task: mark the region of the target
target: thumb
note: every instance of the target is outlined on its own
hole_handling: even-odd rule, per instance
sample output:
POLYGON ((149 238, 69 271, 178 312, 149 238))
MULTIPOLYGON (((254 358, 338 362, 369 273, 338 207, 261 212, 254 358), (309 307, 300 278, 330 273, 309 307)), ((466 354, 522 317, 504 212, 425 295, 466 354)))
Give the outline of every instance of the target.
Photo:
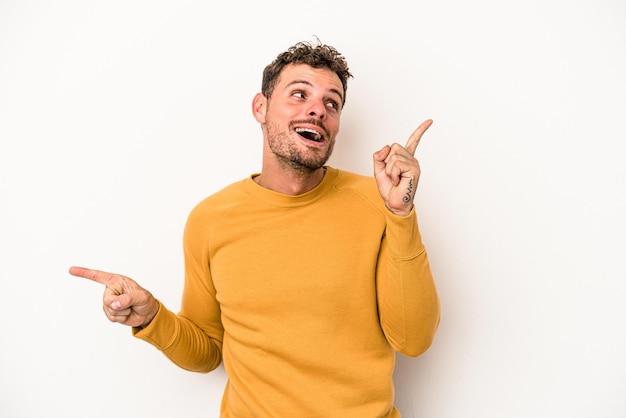
POLYGON ((390 145, 385 145, 384 147, 377 151, 373 154, 374 170, 375 174, 376 174, 384 169, 386 165, 384 161, 388 156, 391 149, 390 145))
POLYGON ((110 305, 112 309, 118 310, 122 310, 127 309, 133 306, 135 303, 133 299, 132 294, 126 293, 125 293, 118 296, 112 301, 110 305))

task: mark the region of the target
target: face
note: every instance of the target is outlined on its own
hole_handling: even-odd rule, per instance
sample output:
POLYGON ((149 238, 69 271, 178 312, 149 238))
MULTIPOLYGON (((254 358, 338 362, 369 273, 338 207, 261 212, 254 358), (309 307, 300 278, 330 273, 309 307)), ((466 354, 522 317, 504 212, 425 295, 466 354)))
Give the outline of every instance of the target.
POLYGON ((299 171, 312 172, 322 167, 331 155, 339 129, 343 92, 341 81, 335 73, 327 69, 318 69, 302 64, 285 66, 270 98, 266 98, 260 94, 256 96, 253 104, 256 118, 262 124, 266 141, 265 158, 270 158, 279 164, 299 171))

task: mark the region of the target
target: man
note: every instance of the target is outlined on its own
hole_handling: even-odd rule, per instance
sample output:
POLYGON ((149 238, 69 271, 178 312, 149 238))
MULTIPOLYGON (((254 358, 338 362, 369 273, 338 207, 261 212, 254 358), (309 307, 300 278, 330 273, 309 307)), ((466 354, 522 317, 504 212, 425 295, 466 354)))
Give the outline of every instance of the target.
POLYGON ((210 372, 223 361, 228 378, 221 406, 221 417, 399 417, 393 402, 393 371, 396 351, 415 357, 430 347, 439 322, 439 300, 420 234, 413 203, 421 168, 413 155, 420 139, 433 121, 427 120, 416 129, 404 147, 396 143, 373 153, 374 179, 325 166, 339 132, 341 112, 346 99, 347 81, 351 76, 345 58, 330 46, 299 43, 277 57, 263 72, 262 91, 253 98, 252 113, 263 129, 263 158, 261 172, 231 185, 200 202, 189 215, 184 234, 185 282, 180 313, 174 314, 129 277, 73 266, 69 273, 105 284, 104 309, 109 320, 132 326, 134 335, 154 345, 177 365, 191 371, 210 372))

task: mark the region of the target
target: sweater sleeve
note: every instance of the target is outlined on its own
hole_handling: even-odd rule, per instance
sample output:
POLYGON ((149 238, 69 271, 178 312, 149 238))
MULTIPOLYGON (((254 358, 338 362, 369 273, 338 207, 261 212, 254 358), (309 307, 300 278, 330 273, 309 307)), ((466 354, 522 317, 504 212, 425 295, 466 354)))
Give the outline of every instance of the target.
POLYGON ((404 217, 386 213, 386 232, 382 240, 378 259, 376 279, 378 306, 381 326, 386 337, 392 347, 400 353, 414 357, 426 351, 431 345, 439 323, 440 315, 439 299, 426 252, 419 230, 414 207, 410 214, 404 217))
POLYGON ((205 373, 215 369, 221 362, 221 355, 223 336, 223 329, 220 318, 221 314, 212 280, 209 262, 206 220, 192 212, 186 224, 184 237, 185 281, 182 298, 181 311, 177 314, 170 311, 161 304, 159 311, 149 326, 141 330, 133 328, 133 335, 153 345, 177 365, 186 370, 205 373))

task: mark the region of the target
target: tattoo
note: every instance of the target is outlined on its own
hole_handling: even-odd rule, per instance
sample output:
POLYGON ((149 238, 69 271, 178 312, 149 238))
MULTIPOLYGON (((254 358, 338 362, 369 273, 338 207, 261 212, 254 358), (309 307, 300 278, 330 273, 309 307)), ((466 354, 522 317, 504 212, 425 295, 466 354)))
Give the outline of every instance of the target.
POLYGON ((411 201, 412 197, 413 189, 414 189, 413 178, 410 178, 409 183, 406 194, 404 195, 403 199, 402 199, 404 203, 408 203, 411 201))

